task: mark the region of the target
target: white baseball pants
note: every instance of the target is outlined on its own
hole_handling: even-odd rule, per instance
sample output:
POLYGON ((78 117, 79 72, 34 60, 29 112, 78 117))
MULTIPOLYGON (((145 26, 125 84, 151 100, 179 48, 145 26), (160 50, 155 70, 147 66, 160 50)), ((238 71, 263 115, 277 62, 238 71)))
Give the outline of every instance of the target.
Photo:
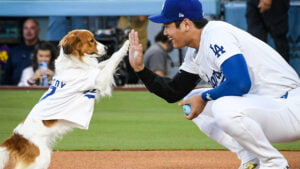
MULTIPOLYGON (((233 152, 236 153, 243 163, 248 161, 256 157, 260 160, 260 169, 282 169, 287 166, 287 161, 279 151, 272 146, 270 142, 290 142, 300 139, 300 88, 289 91, 287 99, 281 98, 276 99, 263 96, 248 94, 241 97, 237 96, 230 96, 222 97, 216 100, 208 102, 205 108, 200 115, 192 120, 202 132, 233 152)), ((208 89, 196 89, 186 96, 187 98, 195 94, 199 94, 208 89)))

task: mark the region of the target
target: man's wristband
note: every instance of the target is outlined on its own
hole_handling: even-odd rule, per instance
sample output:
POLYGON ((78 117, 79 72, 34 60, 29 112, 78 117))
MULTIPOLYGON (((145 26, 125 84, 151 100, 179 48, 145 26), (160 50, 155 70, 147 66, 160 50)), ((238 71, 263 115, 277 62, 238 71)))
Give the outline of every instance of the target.
POLYGON ((203 100, 207 102, 208 101, 213 100, 211 97, 209 92, 207 91, 206 91, 202 93, 201 96, 203 100))

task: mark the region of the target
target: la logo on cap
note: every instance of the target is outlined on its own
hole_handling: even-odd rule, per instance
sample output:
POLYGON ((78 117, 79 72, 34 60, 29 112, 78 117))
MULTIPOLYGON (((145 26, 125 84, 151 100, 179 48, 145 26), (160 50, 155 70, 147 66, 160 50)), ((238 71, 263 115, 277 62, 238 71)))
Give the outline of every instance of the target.
POLYGON ((180 13, 179 12, 178 17, 184 17, 184 14, 180 13))

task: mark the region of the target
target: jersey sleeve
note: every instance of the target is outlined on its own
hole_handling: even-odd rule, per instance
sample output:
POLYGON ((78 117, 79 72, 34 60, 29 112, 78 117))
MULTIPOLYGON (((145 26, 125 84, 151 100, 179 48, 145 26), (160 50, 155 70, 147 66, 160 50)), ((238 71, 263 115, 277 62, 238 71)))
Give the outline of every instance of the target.
POLYGON ((215 88, 210 90, 208 90, 202 93, 202 97, 204 101, 215 100, 224 96, 241 96, 244 94, 248 93, 251 87, 251 79, 247 68, 247 64, 243 56, 244 55, 239 54, 234 56, 233 56, 228 59, 222 64, 221 69, 226 79, 225 81, 215 88))
POLYGON ((194 58, 195 57, 197 53, 195 52, 198 52, 194 49, 190 48, 188 48, 185 56, 184 61, 180 67, 179 69, 194 74, 198 74, 198 69, 199 69, 197 65, 193 62, 194 58))
POLYGON ((226 30, 219 29, 215 31, 212 31, 209 36, 207 45, 205 46, 208 51, 209 55, 209 56, 213 57, 210 59, 213 59, 216 66, 220 68, 224 61, 231 57, 242 53, 241 49, 238 47, 240 46, 237 39, 236 39, 232 33, 226 31, 226 30))

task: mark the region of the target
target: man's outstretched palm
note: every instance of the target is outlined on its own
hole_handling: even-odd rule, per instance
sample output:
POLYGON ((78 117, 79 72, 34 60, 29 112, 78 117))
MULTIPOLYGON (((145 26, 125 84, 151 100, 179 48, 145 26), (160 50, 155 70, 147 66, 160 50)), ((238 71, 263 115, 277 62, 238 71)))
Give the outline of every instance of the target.
POLYGON ((143 56, 143 48, 139 41, 138 34, 136 31, 132 30, 129 35, 130 46, 129 51, 129 61, 131 66, 136 72, 140 71, 144 69, 143 56))

